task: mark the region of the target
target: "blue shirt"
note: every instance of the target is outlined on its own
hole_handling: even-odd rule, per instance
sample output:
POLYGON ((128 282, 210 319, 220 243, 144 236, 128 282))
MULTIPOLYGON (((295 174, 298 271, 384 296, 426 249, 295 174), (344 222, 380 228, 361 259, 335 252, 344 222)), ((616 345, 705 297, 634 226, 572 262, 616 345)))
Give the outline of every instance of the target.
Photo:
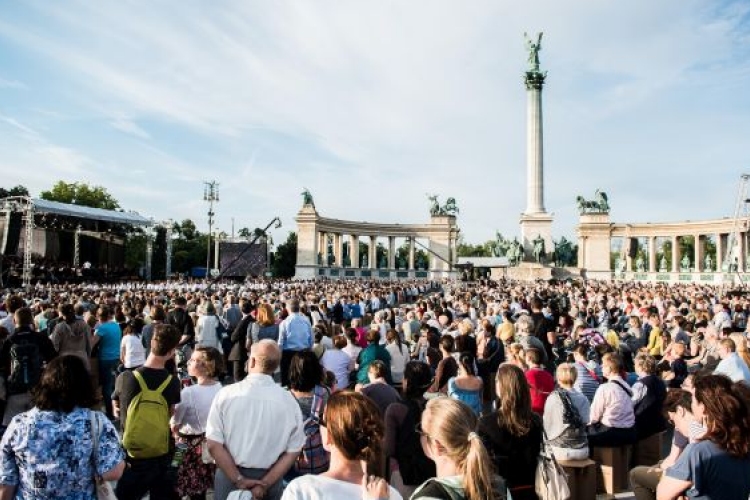
POLYGON ((95 329, 95 335, 99 337, 100 348, 99 353, 99 359, 105 361, 118 360, 120 357, 121 331, 120 326, 113 321, 109 321, 101 324, 95 329))
MULTIPOLYGON (((93 440, 90 420, 91 410, 76 408, 69 413, 45 411, 34 408, 13 418, 0 443, 0 484, 18 486, 16 497, 26 500, 62 499, 73 500, 95 500, 92 463, 93 440)), ((94 412, 100 424, 97 471, 100 475, 111 470, 125 458, 117 433, 110 421, 99 412, 94 412)))
POLYGON ((684 493, 688 498, 704 500, 747 500, 750 495, 750 456, 742 459, 733 457, 710 440, 704 440, 696 443, 689 444, 680 455, 675 465, 667 469, 665 474, 670 477, 685 481, 690 481, 693 485, 684 493))
POLYGON ((278 344, 282 351, 286 350, 299 351, 312 348, 313 344, 312 329, 311 325, 308 319, 299 313, 292 313, 280 324, 278 344))

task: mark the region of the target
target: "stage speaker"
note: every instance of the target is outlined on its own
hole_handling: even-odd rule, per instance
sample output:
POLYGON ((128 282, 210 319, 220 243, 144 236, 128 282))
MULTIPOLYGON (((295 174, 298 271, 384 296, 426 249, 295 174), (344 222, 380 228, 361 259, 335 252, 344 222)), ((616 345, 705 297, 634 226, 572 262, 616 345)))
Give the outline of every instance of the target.
POLYGON ((629 245, 628 256, 631 258, 636 258, 638 249, 638 240, 635 238, 630 238, 629 241, 629 245))
POLYGON ((6 227, 3 240, 4 244, 2 251, 3 255, 17 255, 19 247, 22 225, 22 212, 10 212, 6 219, 6 227))

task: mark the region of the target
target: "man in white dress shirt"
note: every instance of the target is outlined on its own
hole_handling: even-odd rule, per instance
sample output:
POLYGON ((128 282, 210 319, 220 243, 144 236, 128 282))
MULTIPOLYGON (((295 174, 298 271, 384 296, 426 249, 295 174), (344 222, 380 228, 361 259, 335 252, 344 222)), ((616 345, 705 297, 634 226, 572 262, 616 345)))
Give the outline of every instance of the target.
POLYGON ((262 498, 266 500, 279 500, 282 494, 282 478, 293 465, 306 441, 300 407, 294 397, 275 383, 272 376, 279 365, 281 355, 277 345, 273 340, 266 339, 252 345, 248 362, 248 376, 242 381, 222 388, 213 402, 207 423, 206 434, 209 450, 217 465, 214 487, 216 500, 225 500, 231 491, 240 489, 251 490, 254 498, 262 498))

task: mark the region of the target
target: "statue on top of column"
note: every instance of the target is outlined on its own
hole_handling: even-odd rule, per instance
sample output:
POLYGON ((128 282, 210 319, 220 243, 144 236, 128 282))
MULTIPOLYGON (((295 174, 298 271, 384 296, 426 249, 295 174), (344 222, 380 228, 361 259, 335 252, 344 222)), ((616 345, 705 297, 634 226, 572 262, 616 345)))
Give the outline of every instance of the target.
POLYGON ((304 189, 301 194, 303 198, 303 206, 310 206, 315 207, 314 203, 313 198, 310 192, 307 188, 304 188, 304 189))
POLYGON ((529 51, 528 59, 529 67, 529 71, 535 72, 539 72, 539 67, 540 63, 538 54, 541 49, 541 40, 544 32, 539 32, 537 36, 537 40, 535 44, 526 32, 523 37, 525 37, 527 50, 529 51))

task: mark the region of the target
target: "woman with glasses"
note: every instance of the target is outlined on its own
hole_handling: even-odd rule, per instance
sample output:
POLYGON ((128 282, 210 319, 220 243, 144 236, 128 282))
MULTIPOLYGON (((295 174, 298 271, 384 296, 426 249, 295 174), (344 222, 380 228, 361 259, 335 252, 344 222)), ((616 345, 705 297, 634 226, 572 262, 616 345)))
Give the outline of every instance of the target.
POLYGON ((666 470, 657 488, 657 498, 661 500, 671 500, 683 497, 728 500, 746 500, 750 494, 750 412, 746 396, 746 388, 722 375, 697 376, 693 382, 692 415, 706 426, 706 433, 696 442, 689 445, 672 466, 666 470))
POLYGON ((399 500, 403 497, 381 477, 384 460, 382 446, 384 430, 383 422, 378 410, 373 402, 361 394, 346 390, 334 393, 330 396, 324 412, 324 417, 319 420, 321 436, 324 448, 330 452, 330 466, 327 472, 317 475, 309 474, 297 478, 290 482, 283 494, 282 500, 338 500, 363 499, 380 500, 388 499, 399 500))
POLYGON ((436 477, 423 483, 410 498, 410 500, 422 499, 471 500, 501 500, 508 496, 503 480, 494 474, 490 457, 480 437, 474 430, 477 426, 477 417, 469 407, 458 400, 443 397, 428 401, 417 430, 421 435, 422 448, 427 456, 435 462, 437 472, 436 477))
POLYGON ((180 403, 176 405, 174 414, 171 420, 171 427, 177 442, 188 446, 178 470, 177 489, 181 497, 189 496, 191 500, 205 499, 207 490, 213 486, 215 465, 211 463, 204 463, 202 456, 203 449, 206 445, 205 432, 211 404, 221 388, 218 378, 223 374, 223 355, 214 347, 197 346, 188 361, 188 374, 196 379, 198 383, 182 389, 180 403))

